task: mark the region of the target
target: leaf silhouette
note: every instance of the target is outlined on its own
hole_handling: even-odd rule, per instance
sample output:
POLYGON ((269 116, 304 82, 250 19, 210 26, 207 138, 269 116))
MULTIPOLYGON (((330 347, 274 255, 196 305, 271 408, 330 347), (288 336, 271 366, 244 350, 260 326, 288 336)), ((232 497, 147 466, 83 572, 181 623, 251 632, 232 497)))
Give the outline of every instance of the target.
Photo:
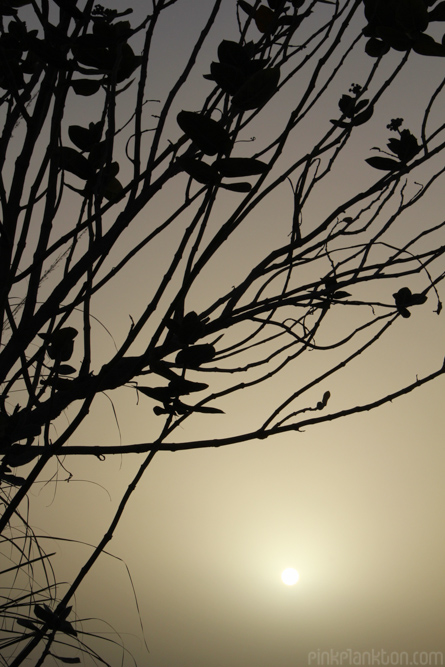
MULTIPOLYGON (((352 125, 354 126, 358 126, 363 124, 367 122, 372 116, 374 112, 374 107, 370 104, 365 110, 360 113, 359 113, 352 118, 352 125)), ((357 109, 358 107, 360 105, 357 105, 357 109)))
POLYGON ((93 176, 94 172, 91 163, 81 153, 69 147, 62 147, 58 149, 61 170, 62 169, 71 173, 83 180, 87 180, 93 176))
POLYGON ((337 299, 342 299, 351 296, 350 292, 338 290, 340 291, 337 291, 332 294, 332 298, 337 299))
POLYGON ((377 169, 387 171, 394 171, 401 168, 401 163, 393 159, 379 156, 374 156, 365 160, 371 166, 377 169))
POLYGON ((445 21, 445 2, 442 1, 428 12, 428 20, 431 21, 445 21))
POLYGON ((69 622, 65 618, 64 614, 58 614, 50 609, 46 604, 41 605, 37 604, 34 607, 34 612, 35 616, 48 625, 51 630, 57 630, 73 636, 77 636, 77 632, 69 622))
POLYGON ((196 145, 203 153, 210 155, 214 155, 218 153, 226 154, 230 152, 231 148, 231 141, 228 132, 223 128, 221 124, 207 116, 195 112, 181 111, 177 117, 177 121, 180 127, 183 131, 196 145))
POLYGON ((377 58, 382 56, 389 52, 390 48, 389 44, 382 40, 375 37, 371 37, 367 42, 365 47, 365 51, 369 56, 377 58))
POLYGON ((250 59, 246 47, 236 42, 229 40, 223 40, 220 44, 217 52, 220 63, 233 66, 237 68, 244 69, 248 67, 250 59))
POLYGON ((317 404, 317 409, 320 410, 326 407, 328 401, 331 395, 329 391, 326 391, 323 396, 321 402, 320 400, 317 404))
POLYGON ((405 129, 400 134, 400 138, 391 138, 387 144, 390 150, 399 158, 401 162, 405 163, 412 159, 420 150, 417 140, 413 134, 409 130, 405 129))
POLYGON ((112 201, 120 198, 123 193, 123 187, 120 181, 115 177, 111 177, 106 183, 102 191, 103 195, 107 200, 112 201))
POLYGON ((214 161, 213 166, 225 177, 242 177, 261 174, 268 170, 268 165, 260 160, 252 158, 235 158, 232 157, 228 158, 224 158, 214 161))
POLYGON ((409 318, 412 314, 408 311, 408 307, 415 305, 421 305, 427 301, 427 296, 423 294, 419 293, 413 294, 408 287, 402 287, 399 291, 393 294, 395 301, 397 309, 400 315, 405 318, 409 318))
POLYGON ((183 317, 178 319, 174 318, 169 320, 166 324, 171 333, 175 335, 181 346, 186 346, 194 343, 205 334, 205 322, 199 317, 195 311, 190 311, 183 317))
POLYGON ((220 184, 222 188, 232 191, 245 193, 250 191, 252 187, 250 183, 246 182, 238 182, 240 183, 235 183, 231 184, 223 183, 220 184))
POLYGON ((100 89, 101 85, 101 81, 92 79, 77 79, 72 81, 71 85, 74 91, 77 95, 86 96, 90 96, 95 94, 100 89))
POLYGON ((192 393, 202 391, 208 388, 208 385, 204 383, 191 381, 179 376, 177 376, 169 382, 169 387, 173 394, 178 396, 192 393))
POLYGON ((38 631, 38 627, 31 621, 27 619, 22 619, 18 618, 20 619, 16 619, 16 622, 19 626, 24 627, 33 631, 33 632, 37 632, 38 631))
POLYGON ((263 33, 269 32, 273 27, 275 23, 276 19, 275 14, 270 8, 265 5, 260 5, 255 13, 255 22, 259 31, 263 33))
POLYGON ((216 62, 212 62, 210 68, 211 75, 208 77, 215 81, 225 93, 232 95, 236 94, 240 88, 246 81, 246 73, 240 68, 232 64, 216 62))
POLYGON ((258 71, 251 75, 234 96, 232 100, 234 107, 244 111, 258 108, 262 106, 273 96, 277 89, 280 77, 280 71, 279 67, 270 67, 258 71))
POLYGON ((78 331, 72 327, 65 327, 55 331, 50 334, 39 334, 40 339, 41 338, 49 343, 47 351, 51 359, 61 361, 65 361, 69 360, 73 352, 74 346, 74 339, 77 335, 78 331))
POLYGON ((207 185, 213 185, 217 183, 219 179, 219 175, 214 166, 206 163, 201 160, 193 158, 186 155, 184 155, 177 158, 177 162, 182 168, 187 173, 198 182, 207 185))
POLYGON ((153 399, 163 403, 168 403, 172 397, 172 393, 168 387, 157 387, 155 388, 137 385, 137 391, 153 399))
POLYGON ((179 351, 174 362, 179 366, 186 368, 197 368, 202 364, 212 360, 216 353, 214 346, 210 344, 204 344, 200 345, 197 345, 185 348, 179 351))
POLYGON ((78 148, 83 151, 90 152, 94 144, 96 144, 100 141, 102 129, 101 128, 100 123, 90 123, 88 128, 77 125, 68 126, 68 134, 71 140, 76 146, 78 148))
POLYGON ((413 50, 417 53, 421 55, 432 56, 445 57, 445 44, 441 44, 436 42, 430 35, 424 34, 420 34, 415 40, 413 44, 413 50))
POLYGON ((3 459, 2 463, 13 468, 19 467, 27 464, 37 457, 38 455, 36 448, 24 445, 14 444, 8 450, 6 454, 3 459))
POLYGON ((248 3, 244 0, 238 0, 238 4, 241 9, 250 17, 253 17, 255 13, 253 6, 248 3))

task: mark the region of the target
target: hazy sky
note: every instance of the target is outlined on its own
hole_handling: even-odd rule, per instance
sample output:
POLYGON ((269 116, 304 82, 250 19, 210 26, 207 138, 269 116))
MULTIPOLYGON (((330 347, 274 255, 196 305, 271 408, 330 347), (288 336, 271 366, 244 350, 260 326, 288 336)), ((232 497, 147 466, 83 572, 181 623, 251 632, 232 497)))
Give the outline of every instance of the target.
MULTIPOLYGON (((76 597, 78 617, 99 619, 84 623, 84 629, 125 644, 139 667, 303 667, 332 664, 444 664, 445 577, 444 500, 444 377, 415 393, 372 412, 268 440, 219 449, 157 454, 133 497, 108 551, 119 558, 103 555, 76 597), (285 567, 295 567, 301 576, 296 586, 285 586, 279 577, 285 567), (149 650, 143 645, 141 620, 149 650)), ((32 495, 35 533, 61 536, 95 544, 107 527, 117 503, 141 461, 137 455, 64 461, 73 477, 69 484, 43 484, 32 495)), ((394 326, 379 350, 348 369, 321 390, 331 390, 333 410, 371 399, 385 382, 390 390, 433 371, 443 356, 444 325, 431 306, 394 326)), ((340 187, 351 192, 371 170, 364 162, 374 145, 384 146, 388 138, 387 124, 392 117, 404 116, 407 127, 418 132, 420 115, 416 103, 440 78, 444 60, 414 57, 412 67, 362 135, 361 144, 345 157, 343 170, 311 209, 314 220, 332 207, 331 197, 340 187)), ((149 441, 158 426, 150 400, 137 406, 135 391, 121 390, 112 393, 119 429, 108 398, 98 396, 98 413, 82 425, 71 444, 116 444, 149 441)), ((211 3, 204 0, 180 0, 168 14, 157 47, 148 97, 163 100, 183 64, 183 55, 201 28, 211 3)), ((156 245, 95 303, 96 314, 119 343, 142 303, 152 275, 163 275, 165 247, 156 245)), ((230 289, 247 256, 253 257, 286 228, 286 206, 278 196, 262 208, 257 221, 238 237, 238 251, 228 249, 210 277, 201 303, 206 304, 226 280, 230 289)), ((212 415, 186 425, 177 437, 189 441, 203 432, 216 438, 234 428, 245 429, 250 418, 265 414, 269 405, 328 362, 324 355, 312 355, 270 392, 259 394, 228 423, 212 415)), ((220 18, 198 63, 196 74, 180 96, 178 109, 198 110, 211 85, 203 80, 221 39, 237 39, 234 1, 223 0, 220 18)), ((298 151, 311 143, 313 129, 338 115, 337 101, 359 77, 367 56, 352 60, 349 71, 340 77, 328 102, 307 121, 298 151)), ((58 550, 55 562, 63 581, 75 574, 91 551, 86 545, 69 546, 42 540, 47 551, 58 550)), ((122 242, 129 245, 145 233, 143 225, 159 222, 171 195, 168 190, 122 242)), ((256 131, 266 134, 281 115, 280 104, 266 113, 256 131)), ((94 644, 115 667, 121 664, 121 652, 112 644, 94 644)), ((113 341, 104 335, 97 367, 113 354, 113 341)), ((440 215, 444 196, 438 187, 431 204, 431 215, 440 215)), ((150 3, 134 0, 136 24, 150 3)), ((181 136, 172 115, 171 129, 173 140, 181 136)), ((122 665, 134 664, 126 654, 122 665)), ((329 9, 322 4, 319 11, 325 16, 329 9)), ((341 316, 333 324, 341 331, 341 316)), ((245 155, 256 149, 246 144, 245 155)), ((85 99, 84 115, 92 101, 85 99)))

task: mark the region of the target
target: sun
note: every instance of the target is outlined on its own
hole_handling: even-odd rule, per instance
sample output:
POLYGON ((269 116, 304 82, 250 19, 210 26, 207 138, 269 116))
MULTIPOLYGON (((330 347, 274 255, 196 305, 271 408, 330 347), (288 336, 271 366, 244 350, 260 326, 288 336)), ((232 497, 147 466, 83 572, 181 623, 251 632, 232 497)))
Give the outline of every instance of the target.
POLYGON ((282 572, 281 577, 283 583, 289 586, 295 585, 298 582, 299 578, 299 573, 293 568, 287 568, 282 572))

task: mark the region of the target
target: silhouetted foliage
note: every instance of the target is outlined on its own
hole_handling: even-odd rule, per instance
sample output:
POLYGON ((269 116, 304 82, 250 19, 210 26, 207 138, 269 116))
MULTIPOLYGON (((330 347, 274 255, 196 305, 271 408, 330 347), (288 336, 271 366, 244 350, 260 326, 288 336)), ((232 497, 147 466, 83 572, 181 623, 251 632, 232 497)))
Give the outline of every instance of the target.
MULTIPOLYGON (((0 7, 0 99, 3 127, 0 142, 1 183, 0 306, 2 316, 0 434, 3 548, 14 548, 20 574, 29 572, 28 595, 19 587, 3 605, 8 635, 3 644, 4 664, 19 666, 31 655, 38 666, 50 655, 62 663, 80 663, 79 652, 96 657, 76 623, 70 600, 110 540, 129 499, 156 452, 220 446, 272 436, 377 407, 443 374, 443 366, 389 394, 386 389, 369 404, 343 405, 330 384, 340 370, 373 347, 394 323, 423 307, 442 311, 437 287, 444 276, 443 221, 427 214, 428 195, 444 174, 445 124, 434 126, 434 112, 443 102, 443 81, 436 83, 425 100, 412 91, 423 112, 420 125, 403 129, 403 118, 385 119, 392 134, 384 149, 369 145, 369 127, 401 71, 420 55, 435 60, 445 56, 445 46, 429 33, 431 25, 445 21, 445 2, 418 0, 280 0, 232 2, 239 30, 213 46, 214 60, 206 65, 194 108, 184 108, 180 96, 220 10, 221 0, 208 3, 197 40, 167 96, 158 104, 151 99, 150 65, 155 31, 181 0, 153 0, 145 18, 137 24, 127 6, 105 7, 88 0, 3 0, 0 7), (103 456, 126 453, 145 454, 145 458, 123 497, 107 531, 76 578, 60 593, 51 579, 48 558, 19 509, 50 463, 57 466, 61 456, 103 456), (95 396, 125 387, 154 418, 145 443, 80 445, 75 433, 82 421, 95 418, 95 396), (283 397, 268 393, 268 413, 259 410, 251 427, 238 432, 229 398, 236 393, 240 411, 249 401, 249 390, 272 383, 312 350, 342 350, 342 356, 283 397), (140 312, 134 319, 121 295, 115 304, 116 322, 131 319, 112 354, 100 349, 104 332, 95 319, 97 301, 111 285, 116 286, 134 261, 144 267, 139 283, 125 286, 140 297, 140 312), (274 242, 254 230, 267 200, 280 193, 274 242), (346 91, 339 77, 352 57, 363 58, 363 77, 346 91), (421 227, 408 226, 396 244, 392 230, 412 210, 420 211, 421 227), (189 441, 179 427, 202 417, 202 438, 189 441), (144 252, 161 238, 167 248, 146 268, 144 252), (346 166, 340 161, 358 135, 360 148, 346 166), (333 317, 340 309, 349 332, 336 334, 333 317), (227 435, 218 436, 217 420, 233 419, 227 435), (18 526, 23 527, 30 545, 18 548, 18 526), (322 185, 338 173, 335 188, 327 195, 322 185), (37 590, 34 574, 40 566, 46 582, 37 590), (352 193, 354 170, 366 175, 352 193), (130 248, 125 234, 129 228, 138 230, 130 248), (57 654, 57 645, 70 646, 67 656, 57 654), (314 214, 313 202, 324 202, 314 214), (221 254, 224 272, 216 268, 221 254)), ((371 128, 378 146, 384 145, 386 132, 371 128)))

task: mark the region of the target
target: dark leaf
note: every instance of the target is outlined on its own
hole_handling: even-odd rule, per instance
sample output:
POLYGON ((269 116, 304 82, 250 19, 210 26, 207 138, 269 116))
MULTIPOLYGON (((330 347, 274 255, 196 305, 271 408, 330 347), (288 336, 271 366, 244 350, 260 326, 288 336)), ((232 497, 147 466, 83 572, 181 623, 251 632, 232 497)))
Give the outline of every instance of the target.
POLYGON ((169 389, 172 395, 176 396, 189 394, 194 392, 198 392, 207 389, 208 385, 204 383, 197 382, 191 381, 176 375, 175 379, 170 381, 169 385, 169 389))
POLYGON ((374 37, 371 37, 367 42, 365 47, 365 51, 369 56, 377 58, 382 56, 386 54, 390 49, 389 44, 381 40, 374 37))
POLYGON ((1 475, 1 480, 6 482, 9 484, 16 486, 20 486, 24 484, 25 482, 25 478, 10 474, 5 473, 1 475))
POLYGON ((323 281, 324 286, 327 293, 331 293, 335 292, 336 289, 338 284, 336 278, 333 276, 327 276, 323 281))
POLYGON ((59 612, 60 616, 62 619, 66 619, 68 617, 72 610, 72 606, 67 606, 69 607, 66 607, 59 612))
POLYGON ((240 183, 235 183, 231 184, 221 183, 220 186, 221 187, 228 190, 236 192, 246 193, 250 191, 252 187, 250 183, 244 182, 238 182, 240 183))
POLYGON ((369 103, 369 99, 361 99, 357 101, 355 107, 355 115, 356 115, 366 107, 369 103))
POLYGON ((391 138, 387 144, 391 151, 397 155, 401 162, 406 163, 414 157, 419 152, 420 148, 416 139, 409 130, 405 129, 400 133, 400 139, 391 138))
POLYGON ((14 444, 8 449, 6 454, 3 459, 4 463, 12 468, 20 467, 27 464, 33 460, 38 456, 38 451, 33 447, 24 445, 14 444))
POLYGON ((112 23, 107 20, 96 20, 93 25, 93 34, 97 39, 97 43, 104 47, 112 47, 119 43, 125 42, 131 35, 131 25, 129 21, 120 21, 116 23, 112 23))
POLYGON ((118 89, 116 89, 116 96, 124 92, 131 86, 134 81, 134 78, 129 80, 125 85, 118 89))
POLYGON ((429 21, 445 21, 445 2, 439 2, 439 4, 434 7, 429 13, 428 11, 428 17, 429 21))
POLYGON ((408 287, 402 287, 399 291, 393 294, 398 312, 405 318, 411 317, 407 308, 414 305, 420 305, 426 302, 427 296, 419 293, 413 294, 408 287))
POLYGON ((123 194, 123 187, 120 181, 116 177, 111 177, 106 183, 102 193, 105 198, 110 201, 120 199, 123 194))
POLYGON ((332 296, 335 299, 340 299, 345 298, 351 296, 351 294, 345 291, 337 291, 333 293, 332 296))
POLYGON ((240 68, 231 64, 212 62, 210 70, 211 72, 211 77, 220 87, 225 93, 232 95, 236 94, 240 88, 246 81, 246 73, 240 68))
POLYGON ((78 21, 83 21, 84 16, 82 12, 76 7, 77 0, 54 0, 59 7, 64 11, 68 13, 71 17, 78 21))
POLYGON ((422 34, 414 41, 413 46, 413 50, 417 53, 421 55, 441 57, 445 57, 445 45, 436 42, 433 38, 426 34, 422 34))
POLYGON ((77 632, 69 622, 62 616, 60 616, 53 611, 45 604, 41 605, 37 604, 34 607, 34 615, 49 626, 48 627, 52 630, 58 630, 72 636, 77 636, 77 632))
POLYGON ((231 66, 242 69, 248 66, 250 58, 246 48, 240 44, 236 42, 228 40, 223 40, 218 47, 218 58, 221 64, 231 65, 231 66))
POLYGON ((57 48, 57 46, 53 46, 53 42, 49 38, 45 39, 39 39, 33 35, 32 37, 30 34, 29 44, 29 48, 35 55, 39 59, 45 63, 47 63, 59 69, 64 69, 66 65, 66 55, 62 49, 57 48))
POLYGON ((356 98, 352 97, 348 95, 344 94, 340 99, 338 105, 342 114, 350 118, 353 116, 355 108, 356 98))
POLYGON ((88 161, 81 153, 69 147, 62 147, 58 149, 61 170, 62 169, 71 173, 83 180, 87 180, 93 176, 93 170, 91 165, 88 161))
POLYGON ((408 33, 422 32, 426 30, 428 26, 428 12, 424 0, 403 0, 403 2, 394 3, 395 9, 395 19, 398 25, 402 26, 408 33))
POLYGON ((78 657, 65 657, 59 656, 53 653, 50 653, 51 656, 60 661, 66 664, 80 664, 81 662, 80 658, 78 657))
POLYGON ((39 336, 42 340, 51 342, 52 344, 56 344, 61 343, 67 340, 72 340, 78 335, 78 331, 73 327, 64 327, 49 334, 47 333, 39 334, 39 336))
POLYGON ((360 113, 359 113, 352 118, 352 125, 354 126, 358 126, 363 124, 367 122, 372 117, 374 110, 374 109, 373 105, 369 105, 365 110, 360 113))
POLYGON ((58 630, 72 636, 77 636, 77 632, 74 628, 71 623, 66 620, 62 618, 63 619, 58 619, 58 630))
POLYGON ((95 123, 90 123, 88 128, 76 125, 69 126, 68 130, 68 134, 71 140, 77 147, 83 151, 90 152, 94 144, 98 143, 100 140, 102 131, 100 123, 94 124, 95 123))
POLYGON ((260 32, 265 33, 271 31, 274 26, 276 19, 275 13, 270 8, 265 5, 260 5, 256 11, 254 16, 257 27, 260 32))
POLYGON ((398 27, 384 26, 380 26, 377 31, 377 36, 380 38, 391 47, 399 51, 406 51, 410 49, 412 45, 412 40, 410 36, 406 34, 406 32, 398 27))
POLYGON ((185 348, 179 351, 174 362, 179 366, 186 368, 197 368, 202 364, 211 361, 215 355, 215 348, 210 344, 204 344, 200 345, 197 345, 185 348))
POLYGON ((331 119, 330 121, 334 126, 339 127, 343 129, 346 129, 351 127, 351 123, 350 122, 342 121, 334 119, 331 119))
POLYGON ((121 53, 117 75, 117 82, 120 83, 131 76, 136 69, 138 68, 142 61, 142 57, 135 55, 130 45, 126 43, 121 46, 121 53))
POLYGON ((246 82, 234 96, 232 100, 234 106, 241 110, 248 110, 258 108, 262 106, 273 96, 277 89, 280 77, 280 71, 279 67, 269 67, 271 68, 262 69, 250 76, 246 82))
POLYGON ((153 409, 154 414, 158 415, 159 416, 165 414, 169 414, 173 415, 177 414, 175 408, 172 406, 167 406, 166 408, 162 408, 159 406, 155 406, 153 409))
POLYGON ((49 345, 47 351, 50 358, 54 360, 61 361, 68 361, 71 357, 73 353, 74 349, 74 342, 71 340, 65 340, 54 345, 54 344, 49 345))
POLYGON ((213 165, 209 165, 201 160, 184 155, 177 158, 177 162, 192 178, 201 183, 207 185, 215 185, 219 180, 219 175, 213 165))
POLYGON ((423 294, 419 293, 415 293, 417 294, 412 294, 411 299, 411 303, 408 305, 420 305, 426 302, 427 300, 427 296, 423 294))
POLYGON ((401 145, 400 139, 392 137, 388 142, 387 145, 390 151, 399 156, 400 143, 401 145))
POLYGON ((154 388, 137 385, 137 391, 153 399, 163 403, 166 403, 170 401, 172 397, 172 393, 169 387, 158 387, 154 388))
POLYGON ((330 397, 330 392, 328 391, 326 391, 323 396, 322 400, 318 402, 317 403, 317 409, 320 410, 324 409, 324 406, 325 408, 330 397))
POLYGON ((375 156, 367 159, 366 160, 367 163, 374 168, 381 170, 388 171, 394 171, 401 168, 401 164, 397 161, 390 158, 383 157, 379 156, 375 156))
POLYGON ((177 117, 177 121, 180 127, 183 131, 196 145, 201 150, 206 154, 210 155, 214 155, 218 153, 227 154, 231 151, 232 143, 230 137, 227 131, 223 128, 221 124, 208 117, 195 112, 181 111, 177 117))
POLYGON ((76 80, 73 80, 71 84, 75 93, 79 95, 86 96, 90 96, 96 93, 100 89, 101 85, 101 81, 90 79, 80 79, 76 80))
POLYGON ((92 146, 89 157, 89 163, 91 164, 93 171, 95 171, 102 168, 107 161, 109 154, 109 148, 105 140, 97 143, 92 146))
POLYGON ((80 64, 96 69, 107 72, 112 70, 115 62, 116 56, 114 49, 105 48, 101 43, 97 36, 93 34, 84 34, 77 38, 76 42, 72 46, 72 51, 75 58, 80 64))
POLYGON ((268 170, 268 165, 262 161, 252 158, 222 158, 214 162, 213 165, 224 177, 243 177, 261 174, 268 170))
POLYGON ((54 612, 45 604, 41 605, 37 604, 34 607, 34 613, 37 618, 47 624, 51 627, 54 622, 55 618, 56 618, 54 612))
POLYGON ((64 327, 49 334, 39 334, 40 339, 41 338, 49 343, 47 350, 50 357, 52 359, 60 361, 66 361, 71 357, 74 346, 74 339, 77 335, 78 331, 72 327, 64 327))
POLYGON ((63 364, 58 367, 58 373, 61 375, 69 375, 76 372, 75 368, 71 366, 66 364, 63 364))
POLYGON ((31 631, 37 632, 39 628, 35 625, 34 626, 33 622, 27 619, 16 619, 17 624, 28 629, 33 630, 31 631))
POLYGON ((238 4, 239 6, 248 16, 253 17, 255 12, 253 6, 243 0, 238 0, 238 4))
POLYGON ((187 409, 187 411, 194 412, 213 414, 224 414, 224 411, 218 408, 210 406, 205 405, 199 406, 192 406, 184 404, 182 404, 183 407, 187 409))
POLYGON ((199 317, 195 311, 191 311, 181 318, 174 318, 166 322, 166 325, 171 332, 175 335, 181 346, 186 346, 194 343, 205 334, 205 322, 199 317))

